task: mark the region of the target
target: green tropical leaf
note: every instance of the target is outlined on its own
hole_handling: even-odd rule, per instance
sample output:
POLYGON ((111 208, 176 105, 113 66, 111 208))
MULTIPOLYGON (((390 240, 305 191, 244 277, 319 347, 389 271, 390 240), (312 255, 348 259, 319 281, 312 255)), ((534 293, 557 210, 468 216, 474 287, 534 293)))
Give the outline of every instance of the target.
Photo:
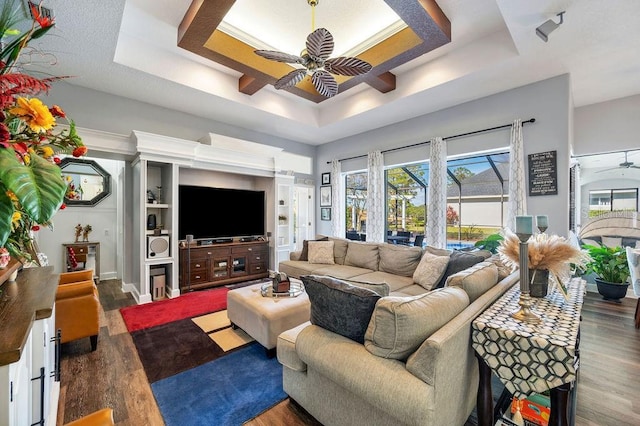
POLYGON ((66 186, 63 180, 58 166, 34 154, 30 155, 31 161, 29 166, 21 164, 16 158, 12 149, 0 149, 0 179, 8 189, 14 192, 23 207, 35 223, 43 224, 48 222, 56 213, 63 201, 66 190, 66 186))
POLYGON ((11 225, 13 213, 14 211, 13 204, 10 199, 6 194, 6 189, 0 180, 0 247, 4 247, 7 240, 11 232, 11 225))

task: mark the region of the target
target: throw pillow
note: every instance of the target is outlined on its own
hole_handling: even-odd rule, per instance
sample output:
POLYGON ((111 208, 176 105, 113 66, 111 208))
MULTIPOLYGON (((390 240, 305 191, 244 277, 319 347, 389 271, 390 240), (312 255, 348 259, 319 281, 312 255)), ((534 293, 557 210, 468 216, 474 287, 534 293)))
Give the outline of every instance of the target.
POLYGON ((436 255, 429 252, 425 251, 413 275, 413 281, 427 290, 432 290, 440 280, 445 272, 449 261, 449 254, 445 255, 436 255))
POLYGON ((417 296, 405 297, 383 297, 377 303, 365 334, 365 348, 371 353, 379 357, 406 360, 426 339, 461 312, 469 305, 469 299, 466 293, 458 288, 447 288, 434 291, 417 296))
MULTIPOLYGON (((310 240, 303 240, 303 247, 300 256, 299 260, 302 261, 308 261, 308 241, 310 240)), ((329 241, 329 237, 324 237, 311 241, 329 241)))
POLYGON ((310 301, 310 322, 316 325, 360 343, 364 343, 364 336, 376 303, 381 297, 373 291, 362 287, 355 286, 341 280, 326 276, 306 275, 301 277, 310 301))
POLYGON ((505 265, 501 258, 499 254, 496 254, 486 260, 496 265, 498 272, 498 279, 499 281, 505 278, 510 275, 513 271, 510 266, 505 265))
POLYGON ((440 288, 444 287, 446 280, 449 276, 461 271, 478 263, 484 260, 484 256, 478 256, 470 252, 465 252, 457 250, 452 250, 447 267, 436 288, 440 288))
POLYGON ((311 264, 334 264, 333 250, 334 246, 334 241, 308 241, 308 262, 311 264))

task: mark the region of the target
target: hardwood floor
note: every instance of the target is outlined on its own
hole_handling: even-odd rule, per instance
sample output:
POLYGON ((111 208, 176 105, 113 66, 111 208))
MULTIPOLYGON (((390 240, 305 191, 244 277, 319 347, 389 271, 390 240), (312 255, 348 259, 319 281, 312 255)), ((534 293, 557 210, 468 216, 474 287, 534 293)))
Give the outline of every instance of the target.
MULTIPOLYGON (((125 327, 118 309, 135 303, 131 296, 121 292, 119 280, 100 281, 99 290, 102 307, 100 336, 97 350, 90 353, 89 338, 63 345, 61 364, 62 373, 58 420, 59 426, 104 407, 113 407, 116 425, 160 426, 164 424, 131 338, 125 327)), ((627 298, 618 303, 604 301, 598 293, 588 293, 583 307, 580 344, 581 362, 577 399, 576 426, 613 426, 640 425, 640 330, 635 329, 633 317, 637 299, 627 298)), ((246 424, 250 426, 319 426, 317 422, 295 404, 286 400, 264 414, 246 424)))

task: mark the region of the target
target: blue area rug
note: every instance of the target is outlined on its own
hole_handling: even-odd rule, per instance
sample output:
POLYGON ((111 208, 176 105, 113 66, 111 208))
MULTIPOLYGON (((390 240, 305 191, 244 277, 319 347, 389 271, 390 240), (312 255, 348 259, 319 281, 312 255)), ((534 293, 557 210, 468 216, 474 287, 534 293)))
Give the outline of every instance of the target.
POLYGON ((170 377, 162 379, 150 385, 167 426, 239 426, 286 398, 282 385, 282 367, 276 358, 267 358, 263 347, 255 342, 222 357, 170 377))

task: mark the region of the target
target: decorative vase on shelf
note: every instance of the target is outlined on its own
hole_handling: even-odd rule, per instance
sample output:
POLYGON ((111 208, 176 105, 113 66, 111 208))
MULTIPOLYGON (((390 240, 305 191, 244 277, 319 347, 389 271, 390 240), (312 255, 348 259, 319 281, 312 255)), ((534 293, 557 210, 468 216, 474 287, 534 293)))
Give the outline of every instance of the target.
POLYGON ((529 269, 530 287, 530 296, 540 298, 546 297, 548 290, 549 270, 545 269, 529 269))

